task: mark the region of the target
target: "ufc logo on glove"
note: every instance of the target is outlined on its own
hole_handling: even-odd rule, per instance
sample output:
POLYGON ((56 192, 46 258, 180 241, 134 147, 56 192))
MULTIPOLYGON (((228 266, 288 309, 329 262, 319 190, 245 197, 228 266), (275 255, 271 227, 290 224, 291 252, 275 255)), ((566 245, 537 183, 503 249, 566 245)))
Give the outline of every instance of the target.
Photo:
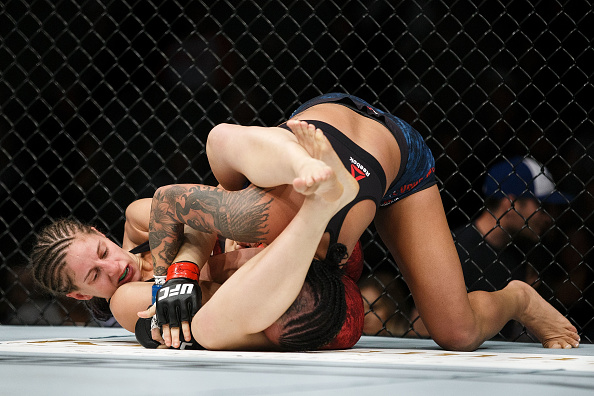
POLYGON ((160 289, 158 293, 158 301, 162 300, 162 299, 179 295, 190 294, 192 293, 195 284, 187 283, 183 284, 177 284, 174 286, 165 286, 160 289))
POLYGON ((171 265, 168 270, 168 274, 165 283, 157 293, 156 304, 156 309, 157 323, 159 327, 167 324, 171 327, 180 327, 181 323, 190 321, 201 306, 201 290, 198 282, 199 278, 199 268, 195 263, 187 262, 179 262, 171 265))

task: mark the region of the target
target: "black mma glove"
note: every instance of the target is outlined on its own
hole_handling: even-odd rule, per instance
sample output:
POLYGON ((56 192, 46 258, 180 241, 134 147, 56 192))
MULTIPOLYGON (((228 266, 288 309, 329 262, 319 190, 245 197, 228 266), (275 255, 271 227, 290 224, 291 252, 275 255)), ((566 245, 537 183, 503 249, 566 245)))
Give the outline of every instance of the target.
POLYGON ((160 343, 152 339, 151 326, 151 318, 139 318, 136 323, 135 328, 135 335, 138 342, 145 348, 154 349, 158 347, 160 343))
MULTIPOLYGON (((135 328, 135 335, 138 342, 144 347, 150 349, 155 349, 161 345, 160 343, 152 339, 151 326, 151 318, 138 318, 135 328)), ((176 349, 184 350, 188 349, 193 350, 203 350, 204 348, 192 337, 191 342, 182 341, 179 348, 176 349)))
POLYGON ((201 290, 198 283, 199 275, 199 267, 194 263, 185 261, 174 263, 169 267, 166 281, 162 287, 158 290, 156 300, 156 308, 157 322, 160 327, 167 323, 171 327, 181 327, 181 322, 185 321, 190 322, 193 317, 201 306, 201 290))

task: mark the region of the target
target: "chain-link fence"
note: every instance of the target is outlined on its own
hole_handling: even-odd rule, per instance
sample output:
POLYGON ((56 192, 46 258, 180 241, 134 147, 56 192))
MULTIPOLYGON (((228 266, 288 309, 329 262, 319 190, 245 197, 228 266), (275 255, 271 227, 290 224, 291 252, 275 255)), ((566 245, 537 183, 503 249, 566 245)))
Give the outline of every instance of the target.
MULTIPOLYGON (((533 242, 508 245, 520 257, 507 278, 518 272, 577 326, 584 342, 593 340, 594 297, 593 292, 594 131, 591 116, 594 101, 592 31, 594 13, 588 0, 538 1, 323 1, 97 1, 5 0, 0 11, 0 107, 0 178, 0 324, 105 325, 92 319, 84 305, 65 299, 53 299, 35 290, 25 267, 36 229, 57 218, 71 216, 96 225, 117 240, 122 240, 124 207, 137 198, 150 197, 158 186, 179 182, 214 184, 203 146, 210 128, 221 122, 274 126, 288 116, 300 103, 319 94, 336 91, 352 93, 395 114, 412 124, 425 137, 436 159, 438 180, 451 229, 471 223, 486 206, 480 189, 488 167, 503 158, 530 155, 549 168, 559 189, 575 196, 570 205, 543 207, 556 221, 533 242)), ((371 229, 362 237, 367 267, 361 283, 368 305, 366 328, 369 333, 397 336, 423 334, 410 294, 391 256, 371 229)), ((521 328, 503 332, 508 339, 521 339, 521 328)), ((503 258, 496 249, 494 263, 503 258)))

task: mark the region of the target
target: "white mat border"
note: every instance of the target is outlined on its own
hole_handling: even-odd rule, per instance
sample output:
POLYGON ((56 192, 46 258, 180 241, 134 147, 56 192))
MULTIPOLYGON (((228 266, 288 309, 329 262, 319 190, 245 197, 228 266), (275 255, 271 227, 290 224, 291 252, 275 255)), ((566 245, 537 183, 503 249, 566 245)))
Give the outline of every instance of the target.
POLYGON ((42 356, 57 355, 75 355, 79 358, 101 357, 161 360, 186 360, 209 362, 232 363, 236 361, 267 364, 315 364, 379 365, 387 368, 392 367, 413 366, 417 367, 444 366, 472 369, 543 370, 558 370, 594 373, 594 356, 581 355, 568 353, 558 353, 552 354, 496 352, 485 349, 472 352, 451 352, 438 349, 408 349, 356 347, 348 350, 304 352, 297 353, 287 352, 248 352, 226 351, 208 351, 161 349, 153 350, 144 348, 128 337, 116 337, 94 338, 62 338, 8 341, 0 342, 0 356, 24 354, 42 356))

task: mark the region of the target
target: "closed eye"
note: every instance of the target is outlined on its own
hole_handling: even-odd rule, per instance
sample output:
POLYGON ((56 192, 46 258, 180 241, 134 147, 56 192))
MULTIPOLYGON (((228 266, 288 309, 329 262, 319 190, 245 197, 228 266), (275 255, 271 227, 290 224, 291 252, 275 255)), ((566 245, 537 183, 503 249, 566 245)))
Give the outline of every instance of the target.
POLYGON ((100 271, 100 269, 96 269, 94 273, 94 275, 92 279, 92 282, 96 281, 98 279, 100 271))

